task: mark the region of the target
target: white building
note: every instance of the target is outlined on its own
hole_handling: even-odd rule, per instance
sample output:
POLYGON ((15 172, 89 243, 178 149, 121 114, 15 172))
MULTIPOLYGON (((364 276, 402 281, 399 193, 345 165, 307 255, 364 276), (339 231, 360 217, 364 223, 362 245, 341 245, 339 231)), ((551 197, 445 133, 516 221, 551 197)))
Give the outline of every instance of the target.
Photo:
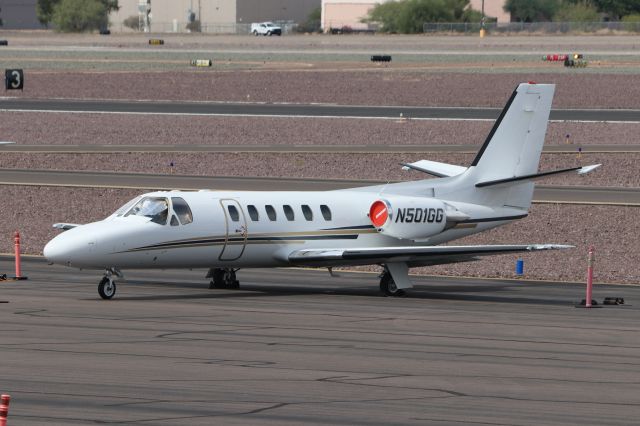
MULTIPOLYGON (((321 27, 325 32, 332 28, 341 28, 346 26, 355 29, 366 29, 369 25, 360 22, 363 18, 367 17, 371 9, 377 5, 391 0, 322 0, 322 8, 321 27)), ((502 10, 506 0, 484 0, 485 15, 498 18, 498 22, 510 22, 510 15, 502 10)), ((470 7, 481 12, 483 0, 470 0, 470 7)))
POLYGON ((322 0, 119 0, 120 10, 110 15, 110 20, 113 30, 117 31, 121 28, 124 20, 132 16, 137 17, 146 13, 146 8, 150 9, 150 23, 151 31, 158 32, 185 31, 191 12, 195 19, 200 21, 204 31, 229 32, 239 24, 250 24, 251 22, 276 21, 299 23, 305 22, 312 11, 320 6, 322 0))

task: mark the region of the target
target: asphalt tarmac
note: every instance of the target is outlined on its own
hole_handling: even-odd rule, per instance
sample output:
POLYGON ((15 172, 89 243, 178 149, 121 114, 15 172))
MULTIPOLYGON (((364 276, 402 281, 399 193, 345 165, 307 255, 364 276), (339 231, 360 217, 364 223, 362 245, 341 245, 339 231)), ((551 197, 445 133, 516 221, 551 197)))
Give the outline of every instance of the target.
MULTIPOLYGON (((83 113, 90 112, 113 113, 212 115, 328 117, 391 118, 406 117, 414 119, 451 119, 496 120, 502 109, 498 108, 432 107, 337 105, 331 104, 234 103, 224 102, 129 101, 109 100, 34 99, 3 98, 0 101, 0 111, 50 111, 83 113)), ((640 110, 610 109, 559 109, 551 111, 550 119, 559 121, 640 122, 640 110)))
MULTIPOLYGON (((596 286, 593 297, 600 302, 605 296, 624 297, 626 304, 587 310, 573 307, 584 295, 584 285, 499 280, 415 278, 416 288, 403 298, 379 297, 376 275, 346 273, 334 280, 325 271, 275 270, 239 271, 240 290, 208 290, 203 271, 126 272, 127 278, 112 301, 99 300, 96 289, 100 273, 46 265, 43 261, 25 260, 23 270, 29 281, 0 281, 0 364, 0 393, 10 394, 9 425, 55 425, 118 424, 173 425, 247 424, 284 425, 312 424, 353 425, 431 424, 444 425, 636 425, 640 414, 640 310, 637 306, 640 286, 596 286)), ((11 271, 11 261, 1 258, 0 271, 11 271)))
MULTIPOLYGON (((193 190, 205 189, 218 190, 232 190, 271 191, 275 190, 294 191, 316 191, 351 188, 387 183, 378 181, 335 179, 270 178, 264 177, 191 176, 164 174, 143 174, 112 172, 76 172, 40 170, 0 169, 0 184, 47 186, 130 188, 144 190, 160 189, 193 190)), ((534 194, 534 202, 596 204, 636 206, 640 204, 640 190, 635 188, 568 186, 537 185, 534 194)))

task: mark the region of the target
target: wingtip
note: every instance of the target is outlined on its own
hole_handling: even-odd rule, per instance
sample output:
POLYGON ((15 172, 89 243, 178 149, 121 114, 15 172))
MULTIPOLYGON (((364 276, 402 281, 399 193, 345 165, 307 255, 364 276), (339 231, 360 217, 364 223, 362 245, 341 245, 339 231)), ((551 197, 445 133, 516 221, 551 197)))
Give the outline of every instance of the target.
POLYGON ((532 245, 530 249, 531 250, 558 250, 575 248, 576 246, 572 245, 554 244, 538 244, 536 245, 532 245))
POLYGON ((584 166, 580 168, 577 172, 581 175, 586 174, 600 167, 603 164, 593 164, 595 165, 584 166))

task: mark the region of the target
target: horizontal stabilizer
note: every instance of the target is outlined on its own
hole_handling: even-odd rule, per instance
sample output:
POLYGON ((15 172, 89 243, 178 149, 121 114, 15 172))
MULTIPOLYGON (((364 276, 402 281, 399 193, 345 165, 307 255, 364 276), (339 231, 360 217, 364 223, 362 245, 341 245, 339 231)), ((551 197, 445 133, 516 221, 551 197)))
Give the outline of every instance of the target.
POLYGON ((421 160, 413 163, 401 163, 403 170, 414 170, 429 174, 438 177, 446 177, 455 176, 461 174, 468 169, 465 167, 427 160, 421 160))
POLYGON ((588 173, 601 166, 601 164, 587 166, 570 168, 533 174, 493 180, 477 183, 475 186, 479 188, 504 184, 520 181, 535 181, 550 176, 572 172, 576 172, 581 175, 588 173))
POLYGON ((544 244, 531 244, 529 245, 485 245, 463 246, 422 246, 363 248, 335 249, 306 249, 294 251, 289 255, 288 259, 292 264, 300 266, 343 266, 373 264, 393 262, 406 262, 411 266, 446 264, 474 260, 479 256, 495 255, 519 252, 574 248, 570 245, 544 244))
POLYGON ((80 226, 80 224, 66 223, 55 223, 53 226, 53 228, 58 229, 64 231, 80 226))

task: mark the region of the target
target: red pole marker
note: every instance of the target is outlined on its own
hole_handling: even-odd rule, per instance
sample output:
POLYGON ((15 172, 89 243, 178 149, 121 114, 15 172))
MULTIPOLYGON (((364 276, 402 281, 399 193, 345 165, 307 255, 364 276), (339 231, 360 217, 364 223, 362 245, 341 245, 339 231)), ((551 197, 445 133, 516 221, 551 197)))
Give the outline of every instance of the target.
POLYGON ((589 308, 592 307, 592 296, 593 274, 594 250, 593 245, 589 247, 588 257, 587 280, 586 296, 585 303, 585 307, 589 308))
POLYGON ((21 271, 20 250, 20 235, 18 231, 16 231, 14 235, 15 258, 15 275, 18 280, 21 276, 21 271))
POLYGON ((0 426, 6 426, 7 422, 8 413, 10 400, 10 395, 3 395, 5 394, 1 395, 0 404, 0 426))
POLYGON ((21 273, 20 247, 20 235, 17 230, 14 235, 15 258, 15 275, 14 279, 19 280, 25 280, 28 278, 22 276, 21 273))

